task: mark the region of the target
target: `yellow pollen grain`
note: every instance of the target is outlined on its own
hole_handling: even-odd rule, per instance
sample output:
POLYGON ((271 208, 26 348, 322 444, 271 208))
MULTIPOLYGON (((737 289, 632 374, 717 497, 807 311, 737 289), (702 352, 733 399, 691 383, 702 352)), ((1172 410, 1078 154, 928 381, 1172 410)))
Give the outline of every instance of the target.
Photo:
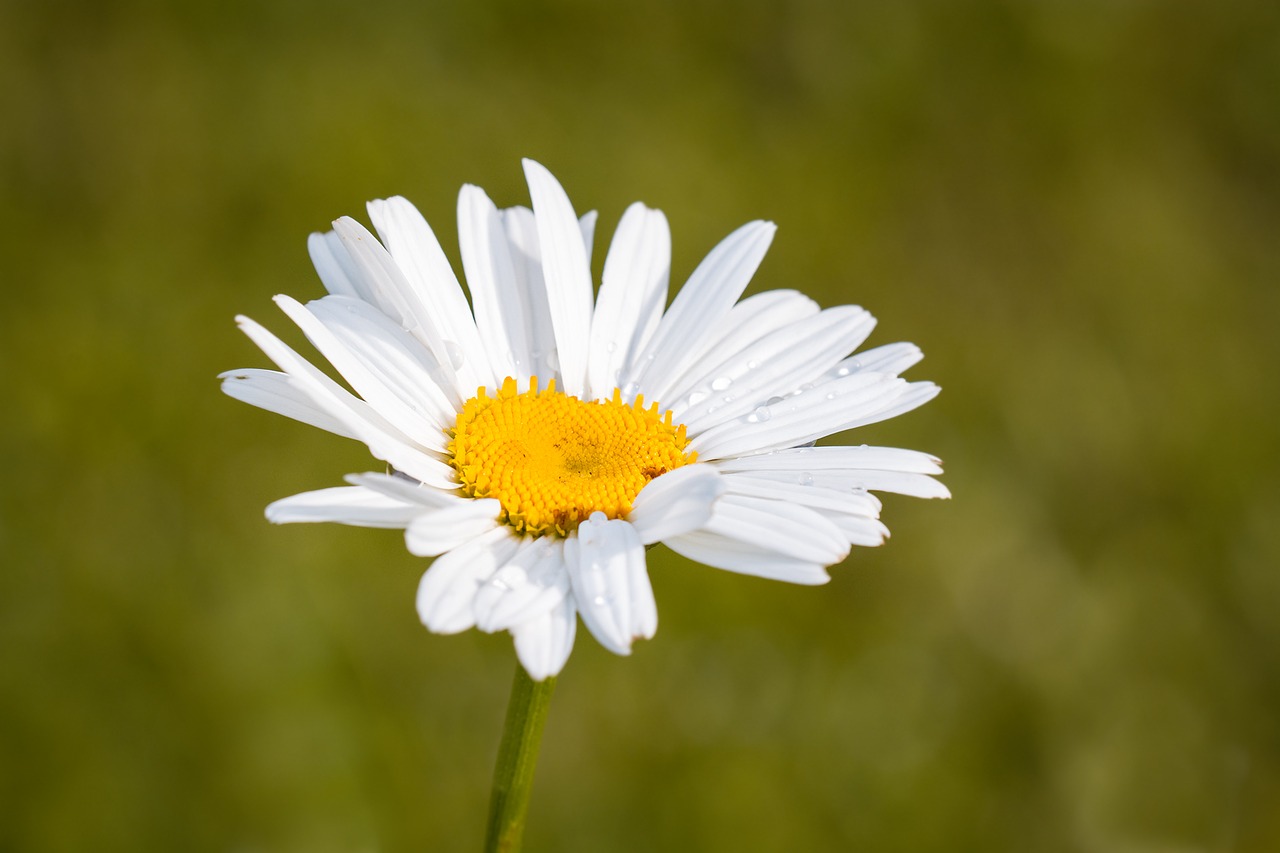
POLYGON ((684 454, 687 442, 685 425, 673 426, 671 412, 660 415, 657 403, 645 408, 642 396, 630 405, 622 403, 620 391, 615 389, 612 400, 586 402, 556 391, 553 380, 547 389, 538 392, 536 376, 530 380, 530 390, 518 394, 515 380, 507 377, 494 398, 482 387, 464 406, 457 419, 448 448, 451 462, 467 496, 498 499, 502 507, 502 520, 521 534, 566 536, 594 512, 603 512, 609 519, 626 517, 638 492, 654 477, 695 461, 697 453, 684 454))

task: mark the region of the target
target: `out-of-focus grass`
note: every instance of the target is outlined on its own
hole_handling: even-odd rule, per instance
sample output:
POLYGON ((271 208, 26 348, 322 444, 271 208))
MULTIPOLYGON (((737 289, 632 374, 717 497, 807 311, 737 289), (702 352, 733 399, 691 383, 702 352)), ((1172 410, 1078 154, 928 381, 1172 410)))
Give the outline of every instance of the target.
POLYGON ((912 374, 940 381, 946 392, 926 409, 848 439, 926 449, 945 457, 951 503, 886 498, 891 543, 855 553, 825 589, 801 589, 719 573, 656 549, 650 556, 662 622, 657 638, 618 660, 582 634, 554 701, 527 840, 530 850, 1257 851, 1280 849, 1280 619, 1280 499, 1276 445, 1280 243, 1280 14, 1266 4, 977 2, 965 4, 800 2, 609 4, 74 3, 0 4, 0 223, 4 249, 0 528, 0 848, 18 850, 476 850, 513 656, 506 637, 426 635, 411 610, 420 562, 389 531, 266 526, 265 503, 369 467, 361 448, 222 398, 212 377, 223 369, 266 363, 230 322, 241 311, 283 330, 271 294, 318 295, 303 237, 373 197, 402 192, 422 207, 455 260, 454 193, 470 180, 504 204, 526 203, 517 158, 533 155, 559 175, 580 209, 600 209, 596 263, 625 204, 640 198, 671 217, 677 283, 719 238, 748 218, 773 218, 782 230, 752 288, 799 287, 827 304, 858 301, 882 319, 872 343, 916 340, 929 356, 912 374))

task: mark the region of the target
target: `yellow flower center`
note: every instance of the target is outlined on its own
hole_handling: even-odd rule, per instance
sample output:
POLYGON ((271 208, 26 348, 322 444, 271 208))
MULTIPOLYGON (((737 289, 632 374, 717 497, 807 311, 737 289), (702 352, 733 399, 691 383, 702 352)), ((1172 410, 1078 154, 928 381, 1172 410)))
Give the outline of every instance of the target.
POLYGON ((498 498, 502 507, 501 519, 521 534, 566 536, 597 510, 612 518, 626 517, 639 490, 655 477, 696 460, 696 453, 683 453, 687 442, 685 426, 673 426, 670 410, 660 417, 657 403, 645 408, 641 396, 632 405, 623 404, 618 389, 609 401, 585 402, 555 390, 554 383, 538 392, 536 377, 530 381, 530 390, 518 394, 515 379, 506 378, 496 397, 489 397, 483 387, 464 406, 457 419, 448 448, 464 492, 474 498, 498 498))

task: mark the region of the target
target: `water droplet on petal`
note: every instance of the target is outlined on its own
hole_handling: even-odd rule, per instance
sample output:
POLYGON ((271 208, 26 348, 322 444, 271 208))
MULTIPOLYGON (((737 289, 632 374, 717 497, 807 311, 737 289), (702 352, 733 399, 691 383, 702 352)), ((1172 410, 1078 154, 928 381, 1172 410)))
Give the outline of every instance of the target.
POLYGON ((848 376, 852 372, 848 366, 844 366, 842 365, 835 370, 835 374, 837 377, 841 377, 848 376))
POLYGON ((776 405, 778 403, 782 402, 785 398, 778 396, 773 396, 767 400, 765 405, 770 406, 776 405))
POLYGON ((443 343, 445 354, 451 366, 455 371, 461 368, 465 361, 465 355, 462 349, 456 342, 449 340, 444 340, 443 343))
POLYGON ((771 410, 766 406, 760 406, 755 409, 747 416, 746 420, 751 423, 761 423, 769 420, 771 416, 771 410))
POLYGON ((608 603, 608 597, 601 595, 596 595, 592 600, 592 604, 597 607, 605 607, 608 603))
POLYGON ((711 382, 711 389, 714 391, 725 391, 732 383, 732 379, 726 376, 722 376, 715 379, 711 382))
POLYGON ((617 343, 614 341, 609 341, 606 346, 606 351, 611 354, 615 352, 617 348, 617 343))
POLYGON ((707 399, 708 393, 702 390, 695 390, 689 394, 688 403, 691 406, 697 405, 707 399))
POLYGON ((814 483, 814 479, 812 474, 808 472, 805 472, 800 475, 799 480, 800 485, 805 486, 812 486, 814 483))
POLYGON ((759 362, 755 360, 750 360, 747 364, 747 369, 753 371, 759 368, 759 362))
POLYGON ((553 371, 558 371, 560 368, 558 353, 554 350, 547 353, 544 359, 547 368, 553 371))

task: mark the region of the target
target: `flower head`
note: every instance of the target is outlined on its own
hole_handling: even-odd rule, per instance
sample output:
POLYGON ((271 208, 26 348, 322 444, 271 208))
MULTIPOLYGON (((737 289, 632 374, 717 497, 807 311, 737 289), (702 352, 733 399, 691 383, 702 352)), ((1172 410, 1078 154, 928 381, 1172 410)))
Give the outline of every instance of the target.
POLYGON ((304 305, 284 295, 275 300, 351 388, 345 388, 246 316, 237 322, 280 370, 246 369, 222 374, 223 390, 237 399, 362 442, 393 471, 350 475, 348 485, 295 495, 269 505, 266 516, 277 523, 322 521, 404 529, 409 551, 435 559, 418 586, 417 613, 433 632, 510 630, 523 665, 536 680, 559 673, 572 649, 578 616, 601 644, 620 655, 656 631, 657 611, 645 564, 645 546, 660 542, 689 558, 723 569, 801 584, 821 584, 853 545, 879 545, 887 535, 873 490, 945 498, 937 459, 917 451, 863 446, 814 447, 816 439, 907 412, 937 395, 936 385, 899 378, 923 356, 913 344, 896 343, 850 355, 870 335, 874 318, 855 305, 825 309, 794 290, 767 291, 738 301, 772 241, 774 225, 752 221, 714 247, 667 308, 670 238, 664 215, 637 203, 626 210, 610 246, 597 294, 589 272, 594 214, 578 219, 562 187, 543 166, 524 161, 534 207, 499 210, 480 189, 466 185, 459 197, 459 239, 471 304, 425 219, 402 197, 372 202, 368 211, 382 242, 350 217, 337 220, 332 232, 311 235, 309 252, 329 295, 304 305))

